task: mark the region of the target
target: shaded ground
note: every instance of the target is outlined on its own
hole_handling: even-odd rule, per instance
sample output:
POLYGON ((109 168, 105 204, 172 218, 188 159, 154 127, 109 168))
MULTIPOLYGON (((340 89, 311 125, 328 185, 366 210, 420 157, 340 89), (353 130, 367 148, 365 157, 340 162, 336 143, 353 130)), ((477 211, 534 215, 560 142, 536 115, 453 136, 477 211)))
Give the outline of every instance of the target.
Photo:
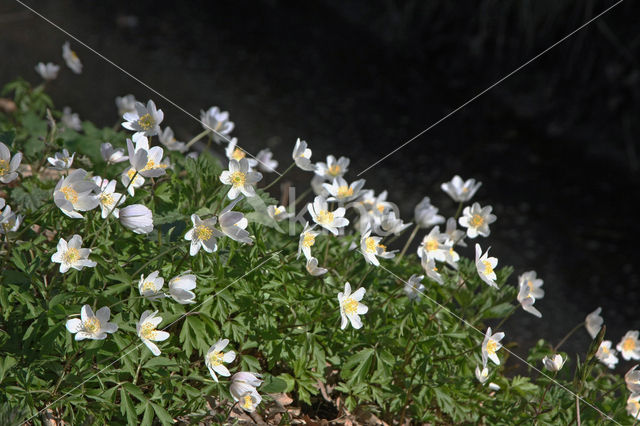
MULTIPOLYGON (((316 161, 331 153, 352 158, 350 179, 366 167, 612 3, 598 0, 575 6, 567 2, 541 2, 519 8, 489 0, 476 3, 412 2, 374 7, 359 1, 346 6, 334 1, 285 6, 281 1, 235 2, 233 6, 200 1, 165 4, 142 2, 121 5, 109 0, 98 4, 67 0, 28 2, 42 13, 192 113, 216 104, 231 112, 240 143, 253 153, 268 145, 285 168, 295 139, 300 136, 310 142, 316 161)), ((535 303, 544 314, 542 321, 521 313, 506 323, 507 336, 528 346, 540 336, 555 341, 598 306, 602 305, 609 338, 616 342, 626 330, 640 328, 637 312, 640 302, 636 240, 640 230, 634 203, 639 193, 637 145, 639 102, 637 8, 629 2, 615 10, 365 174, 368 188, 388 190, 408 221, 415 205, 425 194, 449 216, 456 208, 438 187, 456 173, 485 183, 476 200, 493 205, 499 218, 488 241, 501 264, 514 264, 517 274, 534 268, 545 281, 546 298, 535 303)), ((49 91, 58 106, 68 105, 99 125, 112 125, 117 119, 113 98, 130 92, 140 99, 154 98, 165 111, 166 120, 184 140, 196 134, 201 126, 77 44, 72 43, 86 66, 79 77, 65 70, 49 91)), ((3 59, 0 78, 4 82, 20 74, 36 82, 33 66, 39 61, 60 62, 60 45, 69 38, 10 0, 0 0, 0 53, 3 59)), ((582 331, 566 347, 576 351, 585 350, 589 337, 582 331)), ((299 172, 294 179, 308 178, 299 172)))

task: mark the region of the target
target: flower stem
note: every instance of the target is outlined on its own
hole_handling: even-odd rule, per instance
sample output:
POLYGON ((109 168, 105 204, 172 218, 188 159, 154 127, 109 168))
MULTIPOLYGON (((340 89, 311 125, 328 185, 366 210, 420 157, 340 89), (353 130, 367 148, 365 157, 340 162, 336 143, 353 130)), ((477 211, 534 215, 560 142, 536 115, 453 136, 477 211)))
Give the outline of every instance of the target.
POLYGON ((295 166, 295 162, 293 162, 287 169, 274 180, 269 184, 266 187, 262 188, 265 191, 271 187, 276 183, 285 175, 295 166))
POLYGON ((518 305, 514 305, 512 309, 508 312, 498 324, 495 328, 496 330, 500 328, 513 313, 515 312, 518 307, 518 305))
POLYGON ((537 418, 541 412, 543 403, 546 395, 551 386, 554 382, 555 378, 557 374, 557 370, 553 375, 553 380, 549 382, 549 383, 545 389, 542 396, 538 407, 536 411, 536 420, 537 418))
POLYGON ((457 221, 462 211, 463 203, 464 202, 460 202, 457 209, 456 213, 454 217, 457 223, 457 221))
POLYGON ((402 250, 398 256, 395 261, 395 265, 396 263, 397 265, 406 252, 409 246, 417 234, 417 233, 420 227, 417 223, 404 246, 402 250))
POLYGON ((204 130, 193 138, 188 142, 187 143, 185 147, 185 151, 198 141, 207 135, 210 131, 209 129, 206 129, 204 130))
POLYGON ((554 353, 564 344, 566 340, 585 324, 586 323, 582 322, 578 324, 565 335, 562 339, 553 349, 554 353))

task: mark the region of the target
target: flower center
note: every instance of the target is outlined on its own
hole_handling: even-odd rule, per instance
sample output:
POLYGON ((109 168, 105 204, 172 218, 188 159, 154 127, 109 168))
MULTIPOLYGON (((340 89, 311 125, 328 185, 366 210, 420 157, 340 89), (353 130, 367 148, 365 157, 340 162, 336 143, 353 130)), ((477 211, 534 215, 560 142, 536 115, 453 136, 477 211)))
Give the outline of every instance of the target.
POLYGON ((106 193, 102 193, 99 195, 100 203, 106 206, 110 206, 113 205, 115 201, 113 195, 111 194, 106 193))
POLYGON ((476 228, 480 226, 484 223, 484 220, 482 216, 478 214, 474 214, 471 219, 470 221, 470 225, 473 227, 477 227, 476 228))
POLYGON ((146 322, 141 326, 140 336, 143 338, 151 340, 155 338, 156 332, 155 326, 151 323, 150 322, 146 322))
POLYGON ((199 224, 195 229, 196 238, 201 241, 205 241, 210 239, 213 234, 212 229, 202 224, 199 224))
POLYGON ((157 293, 157 290, 154 282, 150 281, 145 281, 143 284, 142 289, 143 293, 146 292, 150 291, 154 293, 157 293))
POLYGON ((437 240, 433 239, 428 239, 424 246, 426 251, 430 252, 433 251, 438 250, 439 246, 439 244, 437 240))
POLYGON ((336 176, 340 173, 341 169, 342 168, 338 165, 334 164, 328 168, 328 173, 332 176, 336 176))
POLYGON ((212 352, 209 356, 209 361, 212 366, 218 366, 222 365, 223 361, 223 353, 219 351, 215 351, 217 352, 212 352))
POLYGON ((532 280, 529 280, 527 283, 528 289, 529 287, 529 292, 533 291, 533 284, 532 280))
MULTIPOLYGON (((136 175, 136 170, 135 170, 132 168, 130 168, 127 173, 127 175, 130 181, 133 180, 135 173, 136 175)), ((137 179, 137 176, 136 177, 137 179)))
POLYGON ((0 159, 0 176, 2 176, 6 174, 9 170, 9 162, 6 160, 4 160, 0 159))
POLYGON ((70 53, 70 55, 72 59, 78 61, 76 60, 80 60, 79 59, 75 51, 71 50, 70 53))
POLYGON ((238 148, 235 148, 235 149, 232 154, 232 158, 238 161, 242 159, 243 158, 245 158, 246 154, 245 152, 238 148))
POLYGON ((248 394, 244 396, 243 399, 242 407, 249 410, 252 408, 253 404, 253 400, 250 394, 248 394))
POLYGON ((339 198, 344 198, 348 197, 353 196, 354 192, 353 188, 349 187, 345 185, 346 186, 340 186, 337 191, 337 194, 339 198))
POLYGON ((485 275, 489 275, 493 273, 493 269, 489 261, 486 260, 482 261, 482 262, 484 266, 484 271, 485 275))
POLYGON ((302 245, 305 247, 311 247, 315 242, 315 236, 312 234, 308 232, 306 233, 305 233, 303 238, 302 245))
POLYGON ((384 213, 385 207, 383 204, 378 204, 376 208, 377 208, 377 209, 380 213, 384 213))
POLYGON ((601 346, 601 350, 604 354, 608 355, 610 352, 609 348, 607 346, 603 345, 601 346))
POLYGON ((631 338, 627 338, 623 343, 622 347, 625 352, 633 351, 635 349, 636 345, 635 341, 631 338))
POLYGON ((486 348, 487 352, 491 355, 495 354, 495 353, 497 349, 497 342, 491 339, 490 339, 487 344, 486 348))
POLYGON ((325 225, 329 225, 333 223, 334 219, 334 214, 331 212, 326 211, 328 210, 320 210, 317 215, 317 219, 318 223, 325 225))
POLYGON ((89 332, 93 334, 97 333, 100 329, 100 322, 97 317, 91 317, 86 320, 83 325, 84 329, 88 332, 89 332))
POLYGON ((358 301, 357 301, 351 297, 348 297, 343 303, 345 313, 348 314, 355 314, 357 311, 358 305, 358 301))
POLYGON ((234 171, 236 172, 231 173, 230 178, 231 184, 235 187, 244 186, 246 179, 246 174, 240 171, 234 171))
POLYGON ((377 244, 373 237, 369 237, 365 239, 366 250, 367 252, 372 253, 376 253, 378 245, 377 244))
POLYGON ((70 264, 74 263, 79 259, 80 255, 78 249, 74 248, 68 248, 65 252, 63 256, 63 261, 68 264, 70 264))
POLYGON ((143 115, 138 119, 137 123, 144 131, 149 130, 155 125, 155 121, 149 113, 147 113, 143 115))
POLYGON ((73 204, 77 203, 78 199, 78 193, 72 188, 68 186, 63 186, 60 190, 65 196, 66 200, 71 202, 73 204))

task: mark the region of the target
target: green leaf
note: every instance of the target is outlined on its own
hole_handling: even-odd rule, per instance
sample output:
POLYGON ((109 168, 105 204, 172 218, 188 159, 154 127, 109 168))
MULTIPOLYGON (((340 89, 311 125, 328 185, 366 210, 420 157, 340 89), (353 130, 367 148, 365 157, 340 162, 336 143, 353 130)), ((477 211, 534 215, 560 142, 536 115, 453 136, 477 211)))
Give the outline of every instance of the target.
POLYGON ((151 403, 156 414, 158 418, 164 426, 164 424, 173 424, 173 419, 165 409, 161 406, 155 403, 151 403))
POLYGON ((123 386, 127 391, 129 393, 135 397, 139 400, 143 402, 147 401, 147 399, 144 395, 142 391, 135 385, 131 383, 128 382, 123 384, 123 386))
POLYGON ((120 390, 121 402, 121 413, 126 416, 129 424, 137 424, 137 417, 135 409, 132 401, 124 387, 120 390))
POLYGON ((265 393, 282 393, 287 391, 288 385, 287 381, 286 381, 281 378, 269 375, 265 378, 265 382, 263 384, 260 389, 265 393))

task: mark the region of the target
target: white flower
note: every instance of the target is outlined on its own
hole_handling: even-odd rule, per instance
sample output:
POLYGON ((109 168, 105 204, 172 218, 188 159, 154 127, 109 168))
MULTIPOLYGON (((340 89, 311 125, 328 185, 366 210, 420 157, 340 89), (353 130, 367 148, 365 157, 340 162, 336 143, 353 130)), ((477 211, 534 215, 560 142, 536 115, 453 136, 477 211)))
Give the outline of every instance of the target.
POLYGON ((382 237, 370 236, 371 232, 372 231, 368 230, 361 236, 360 245, 360 250, 364 257, 367 263, 373 264, 375 266, 381 265, 376 257, 384 253, 384 248, 380 244, 382 237))
POLYGON ((199 251, 202 247, 206 252, 211 253, 217 251, 217 238, 224 236, 223 234, 214 227, 217 221, 215 216, 203 221, 198 215, 192 213, 191 218, 194 227, 185 234, 184 240, 191 241, 190 250, 190 255, 195 256, 199 251))
POLYGON ((201 121, 203 128, 213 132, 213 140, 217 143, 223 140, 229 142, 228 136, 234 128, 235 124, 229 120, 229 113, 226 111, 221 111, 217 106, 211 106, 206 112, 201 110, 201 121))
POLYGON ((196 276, 192 274, 184 273, 171 279, 168 284, 169 290, 169 295, 177 302, 181 304, 188 304, 195 303, 195 293, 189 290, 192 290, 196 288, 196 276))
POLYGON ((444 245, 447 235, 439 232, 439 226, 434 226, 429 233, 430 234, 425 235, 420 245, 417 250, 417 253, 420 259, 433 259, 442 262, 446 261, 446 255, 447 251, 444 245))
MULTIPOLYGON (((164 114, 162 110, 157 109, 155 104, 152 100, 148 100, 146 107, 142 102, 136 102, 134 106, 135 111, 129 112, 125 112, 123 115, 124 122, 121 124, 124 128, 141 134, 147 137, 157 135, 160 131, 160 124, 163 120, 164 114)), ((133 156, 129 154, 131 158, 133 156)))
POLYGON ((323 275, 324 274, 328 271, 326 268, 318 267, 318 261, 315 257, 311 257, 307 260, 306 264, 306 268, 310 275, 315 276, 323 275))
MULTIPOLYGON (((6 234, 10 232, 16 232, 22 222, 23 216, 12 211, 11 207, 8 204, 0 214, 0 234, 6 234)), ((0 199, 2 201, 0 207, 4 206, 4 200, 0 199)))
POLYGON ((332 183, 322 183, 323 188, 330 196, 327 201, 349 202, 359 197, 361 190, 365 183, 365 179, 361 179, 348 184, 346 180, 341 177, 338 177, 333 179, 332 183))
POLYGON ((421 296, 425 289, 425 286, 420 282, 424 279, 424 275, 413 274, 405 284, 403 289, 405 293, 410 300, 419 300, 421 296))
POLYGON ((251 244, 253 242, 248 231, 245 229, 248 225, 248 221, 241 212, 231 211, 226 211, 219 216, 219 222, 221 230, 228 237, 236 241, 251 244))
POLYGON ((560 354, 556 354, 550 358, 546 355, 542 360, 543 364, 546 369, 550 371, 555 372, 559 371, 563 366, 565 361, 560 354))
POLYGON ((236 356, 234 351, 223 353, 223 349, 228 345, 229 341, 228 339, 220 339, 213 345, 209 349, 205 357, 205 363, 213 379, 218 383, 218 379, 216 373, 222 376, 229 377, 230 373, 223 363, 230 363, 234 361, 236 356))
POLYGON ((470 207, 468 206, 463 209, 463 216, 459 218, 459 224, 467 229, 467 236, 472 239, 477 237, 479 235, 486 237, 490 235, 489 225, 496 221, 496 215, 491 214, 492 206, 481 207, 479 203, 475 203, 470 207))
POLYGON ((269 217, 273 219, 277 222, 279 222, 287 219, 293 217, 293 213, 288 213, 285 207, 283 206, 269 205, 267 208, 267 213, 269 217))
POLYGON ((104 219, 108 217, 110 211, 114 217, 119 218, 119 208, 116 207, 125 202, 126 198, 123 194, 115 192, 116 186, 116 181, 104 179, 96 175, 93 180, 101 191, 97 195, 102 212, 100 216, 104 219))
POLYGON ((244 158, 239 161, 233 160, 229 160, 229 169, 222 172, 220 176, 220 180, 223 184, 232 185, 228 193, 228 198, 232 200, 238 197, 241 193, 248 197, 251 197, 256 195, 253 185, 254 185, 263 178, 261 172, 250 171, 248 160, 244 158))
POLYGON ((593 339, 597 336, 601 329, 604 321, 600 314, 603 308, 599 307, 591 313, 586 316, 585 321, 585 327, 587 331, 593 339))
POLYGON ((168 164, 164 163, 162 159, 164 152, 161 147, 149 147, 148 139, 140 133, 134 134, 133 141, 127 138, 127 145, 129 160, 132 168, 140 175, 144 177, 157 177, 165 174, 168 164), (135 140, 135 148, 133 144, 135 140))
MULTIPOLYGON (((257 373, 245 372, 239 372, 232 375, 231 381, 234 383, 244 384, 255 388, 259 387, 264 381, 260 379, 261 375, 257 373)), ((233 390, 231 393, 233 394, 233 390)))
POLYGON ((640 394, 631 394, 627 400, 626 409, 628 414, 637 420, 640 419, 640 394))
POLYGON ((300 253, 303 252, 306 258, 309 259, 311 258, 311 248, 315 243, 315 238, 319 233, 312 230, 316 225, 310 226, 307 221, 303 230, 300 235, 299 242, 297 257, 299 257, 300 253))
POLYGON ((529 271, 524 273, 518 277, 519 289, 526 291, 527 295, 532 297, 536 299, 540 299, 544 297, 544 290, 541 288, 544 282, 542 279, 538 278, 535 271, 529 271))
POLYGON ((159 311, 152 311, 148 310, 143 312, 139 321, 136 325, 137 334, 154 355, 157 356, 162 353, 154 341, 166 341, 170 336, 168 332, 155 329, 162 321, 162 317, 156 316, 159 311))
POLYGON ((422 201, 416 206, 414 212, 415 220, 416 224, 423 228, 427 228, 437 224, 444 223, 445 219, 443 216, 436 214, 438 213, 438 209, 430 203, 430 197, 424 197, 422 201))
POLYGON ((83 66, 75 51, 71 50, 69 42, 68 41, 63 44, 62 49, 62 56, 66 64, 73 72, 77 74, 81 74, 83 66))
POLYGON ((476 254, 475 261, 476 268, 479 275, 482 280, 490 286, 492 287, 499 288, 495 282, 497 278, 494 269, 498 263, 498 259, 494 257, 488 257, 488 255, 490 248, 482 255, 482 250, 479 244, 476 244, 475 247, 476 254))
POLYGON ((338 300, 340 305, 341 323, 341 329, 345 329, 349 321, 354 329, 359 329, 362 327, 362 322, 359 316, 368 313, 368 307, 360 302, 364 295, 366 290, 362 287, 358 289, 352 294, 350 284, 346 281, 344 288, 344 292, 338 292, 338 300))
POLYGON ((128 193, 132 196, 136 195, 135 194, 135 189, 142 187, 144 185, 145 181, 144 177, 138 173, 136 171, 133 167, 128 167, 121 175, 121 179, 122 185, 126 188, 128 193))
POLYGON ((261 171, 265 172, 270 173, 275 171, 278 165, 278 161, 272 158, 273 154, 267 147, 258 152, 256 156, 258 163, 258 167, 261 171))
POLYGON ((86 248, 82 248, 82 239, 80 235, 75 234, 68 242, 61 237, 57 245, 57 252, 51 256, 51 261, 55 263, 60 263, 60 272, 65 273, 71 268, 78 270, 80 270, 86 267, 95 267, 97 263, 88 259, 91 249, 86 248))
POLYGON ((310 182, 310 185, 315 195, 321 195, 326 198, 327 198, 331 195, 329 193, 323 185, 324 185, 325 181, 323 178, 318 176, 314 174, 310 182))
POLYGON ((175 138, 173 130, 168 126, 158 135, 160 141, 168 150, 173 151, 177 151, 183 154, 187 150, 186 143, 179 141, 175 138))
POLYGON ((611 348, 612 342, 607 340, 608 341, 602 341, 596 353, 596 358, 601 362, 611 369, 615 368, 615 367, 619 360, 616 355, 616 350, 611 348))
POLYGON ((0 142, 0 182, 7 184, 8 183, 16 179, 18 175, 17 170, 20 164, 22 158, 22 154, 20 151, 11 158, 11 154, 8 148, 4 143, 0 142))
POLYGON ((402 219, 396 216, 396 212, 392 210, 380 216, 379 226, 377 228, 381 234, 386 235, 398 235, 407 228, 413 224, 411 223, 404 223, 402 219))
POLYGON ((475 375, 478 381, 482 384, 483 384, 487 381, 489 372, 487 367, 485 365, 481 370, 479 365, 477 365, 475 371, 475 375))
POLYGON ((452 180, 441 184, 441 189, 445 192, 455 201, 460 203, 469 201, 475 194, 482 184, 481 182, 476 183, 475 179, 470 179, 463 181, 459 175, 455 175, 452 180))
POLYGON ((87 339, 102 340, 106 338, 108 333, 115 333, 118 329, 118 324, 109 322, 110 316, 110 307, 103 307, 97 310, 95 314, 89 305, 84 305, 81 309, 81 319, 76 318, 66 321, 66 327, 68 331, 75 335, 75 341, 87 339))
POLYGON ((454 241, 447 239, 444 243, 443 247, 445 251, 445 262, 455 269, 458 270, 458 262, 460 258, 459 254, 454 250, 454 241))
POLYGON ((621 353, 622 357, 626 360, 634 359, 635 360, 640 360, 640 341, 638 340, 639 332, 634 330, 635 331, 628 331, 623 337, 616 347, 617 350, 621 353))
POLYGON ((321 196, 316 196, 313 203, 309 203, 307 207, 314 221, 315 222, 335 235, 338 235, 338 228, 346 227, 349 223, 349 219, 344 218, 345 208, 339 207, 333 211, 329 211, 327 201, 321 196))
POLYGON ((502 332, 492 334, 491 326, 487 328, 484 340, 482 344, 482 356, 483 366, 487 366, 487 359, 492 360, 496 365, 500 365, 500 360, 496 353, 503 345, 499 342, 504 338, 505 334, 502 332))
POLYGON ((119 148, 115 149, 110 142, 105 142, 107 143, 102 143, 100 149, 102 157, 107 163, 114 164, 128 160, 128 156, 124 155, 124 148, 119 148))
POLYGON ((233 137, 225 149, 225 154, 229 160, 234 160, 239 161, 246 158, 250 169, 252 169, 257 166, 258 162, 255 158, 247 158, 247 153, 241 148, 237 146, 237 138, 233 137))
POLYGON ((467 246, 464 240, 465 235, 466 237, 466 232, 461 230, 457 230, 457 223, 455 217, 449 217, 446 222, 446 228, 445 233, 448 237, 448 239, 452 241, 455 245, 459 245, 465 247, 467 246))
POLYGON ((128 94, 121 97, 119 96, 115 98, 115 103, 117 107, 119 116, 123 116, 126 113, 135 113, 136 109, 135 106, 137 101, 133 94, 128 94))
POLYGON ((495 383, 491 382, 490 382, 488 386, 490 390, 497 391, 501 389, 500 386, 495 383))
POLYGON ((305 171, 314 171, 314 165, 310 162, 312 151, 307 147, 307 143, 299 138, 298 138, 295 145, 292 153, 292 157, 296 165, 301 169, 305 171))
POLYGON ((327 155, 327 163, 319 162, 315 165, 314 170, 315 174, 325 179, 330 181, 339 177, 341 177, 348 171, 348 167, 350 162, 349 158, 345 157, 341 157, 337 159, 332 155, 327 155))
POLYGON ((624 377, 627 388, 631 393, 636 394, 640 393, 640 370, 636 370, 638 366, 637 364, 626 373, 624 377))
POLYGON ((438 271, 438 269, 435 263, 435 259, 431 258, 423 258, 421 261, 421 265, 425 271, 427 275, 427 277, 435 281, 441 285, 444 283, 442 276, 438 271))
POLYGON ((145 206, 140 204, 133 204, 120 209, 119 216, 119 220, 124 227, 133 231, 134 233, 143 234, 149 233, 153 231, 153 224, 152 211, 145 206))
POLYGON ((46 64, 39 62, 35 67, 36 72, 46 81, 51 81, 57 78, 58 73, 60 69, 60 66, 50 62, 46 64))
POLYGON ((55 204, 61 209, 64 214, 72 218, 82 218, 82 215, 77 211, 87 211, 96 208, 99 204, 99 198, 92 193, 99 188, 93 181, 85 179, 87 174, 86 170, 78 169, 72 172, 66 177, 61 177, 55 188, 53 195, 55 204))
POLYGON ((69 155, 68 149, 63 149, 63 152, 56 152, 53 157, 48 157, 47 160, 52 166, 53 169, 60 170, 65 170, 70 168, 72 164, 74 159, 75 153, 69 155))
POLYGON ((229 389, 234 400, 240 402, 240 407, 246 411, 251 412, 255 410, 256 406, 260 403, 262 399, 256 389, 262 382, 257 376, 259 375, 247 372, 240 372, 235 374, 231 377, 232 382, 229 389))
POLYGON ((63 108, 63 113, 61 117, 61 121, 65 127, 77 131, 82 131, 82 123, 77 113, 73 113, 70 107, 67 106, 63 108))
POLYGON ((145 279, 144 275, 141 275, 138 285, 139 293, 145 298, 152 301, 160 299, 166 296, 161 292, 161 290, 164 284, 164 279, 161 277, 159 277, 159 271, 157 270, 149 274, 145 279))

